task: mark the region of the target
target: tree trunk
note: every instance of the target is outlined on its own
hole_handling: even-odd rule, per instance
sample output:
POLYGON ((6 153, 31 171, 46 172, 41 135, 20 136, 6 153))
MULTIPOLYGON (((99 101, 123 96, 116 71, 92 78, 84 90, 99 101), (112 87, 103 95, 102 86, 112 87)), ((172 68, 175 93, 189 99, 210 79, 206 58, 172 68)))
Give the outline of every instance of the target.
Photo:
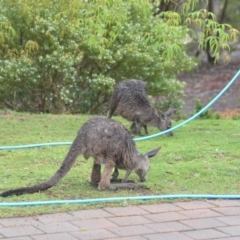
MULTIPOLYGON (((207 43, 206 52, 208 60, 208 61, 210 64, 214 64, 215 60, 216 60, 215 57, 212 56, 210 45, 209 40, 207 43)), ((213 0, 209 0, 208 3, 208 9, 206 9, 210 12, 213 12, 214 10, 213 4, 213 0)))

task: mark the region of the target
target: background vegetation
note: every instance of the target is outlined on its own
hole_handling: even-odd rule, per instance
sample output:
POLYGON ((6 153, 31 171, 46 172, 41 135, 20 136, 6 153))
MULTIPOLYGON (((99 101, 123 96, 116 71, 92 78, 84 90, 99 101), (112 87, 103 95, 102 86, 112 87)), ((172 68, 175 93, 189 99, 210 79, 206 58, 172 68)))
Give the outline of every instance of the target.
POLYGON ((138 0, 93 0, 89 1, 73 0, 52 1, 48 0, 0 0, 0 106, 20 111, 60 113, 64 112, 77 113, 105 113, 103 106, 108 102, 109 96, 116 82, 130 78, 143 79, 149 83, 149 94, 154 96, 159 95, 163 96, 162 106, 172 105, 180 108, 184 84, 179 82, 176 77, 179 72, 192 69, 197 64, 186 53, 186 49, 189 43, 196 42, 199 49, 210 51, 214 63, 218 60, 221 50, 230 48, 228 43, 236 38, 237 30, 232 28, 229 24, 218 23, 214 14, 208 11, 206 6, 199 0, 174 1, 164 0, 160 1, 138 0))

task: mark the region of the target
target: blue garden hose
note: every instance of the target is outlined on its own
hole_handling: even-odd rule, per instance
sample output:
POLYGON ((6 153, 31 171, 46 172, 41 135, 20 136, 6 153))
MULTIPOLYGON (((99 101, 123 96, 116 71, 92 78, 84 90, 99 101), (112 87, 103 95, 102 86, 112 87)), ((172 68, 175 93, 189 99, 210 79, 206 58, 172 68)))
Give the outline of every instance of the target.
MULTIPOLYGON (((0 207, 26 206, 46 205, 61 204, 77 204, 88 203, 111 202, 117 201, 138 200, 145 200, 168 199, 225 199, 240 199, 240 195, 206 195, 208 194, 192 195, 162 195, 144 196, 126 197, 104 198, 89 199, 69 200, 60 200, 46 201, 30 202, 0 203, 0 207)), ((186 124, 190 122, 196 118, 205 111, 219 99, 236 80, 240 74, 240 68, 239 70, 232 79, 222 90, 218 95, 196 114, 180 124, 172 128, 162 132, 148 136, 134 139, 135 141, 139 141, 146 140, 160 136, 171 131, 173 131, 186 124)), ((4 146, 0 147, 0 150, 10 150, 27 148, 40 147, 48 146, 71 145, 73 142, 58 142, 56 143, 48 143, 36 144, 17 146, 4 146)))
POLYGON ((213 200, 215 199, 234 200, 238 200, 240 199, 240 195, 222 195, 200 194, 180 194, 178 195, 160 195, 144 196, 122 197, 97 198, 91 199, 87 199, 65 200, 58 200, 46 201, 24 202, 0 203, 0 207, 11 207, 26 206, 53 205, 78 204, 101 203, 111 202, 126 201, 133 201, 160 200, 164 200, 185 199, 209 199, 213 200))

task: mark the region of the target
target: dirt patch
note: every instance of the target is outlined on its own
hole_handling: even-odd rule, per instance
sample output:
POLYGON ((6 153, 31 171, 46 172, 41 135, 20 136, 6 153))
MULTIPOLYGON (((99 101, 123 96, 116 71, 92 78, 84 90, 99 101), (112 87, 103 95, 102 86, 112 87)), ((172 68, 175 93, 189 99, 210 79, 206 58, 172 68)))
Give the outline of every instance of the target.
MULTIPOLYGON (((188 117, 193 111, 195 106, 195 100, 198 99, 205 105, 209 103, 226 85, 234 76, 238 72, 240 68, 240 60, 233 62, 227 65, 221 64, 213 66, 205 63, 204 62, 201 66, 190 73, 183 73, 179 75, 179 80, 186 82, 185 92, 185 96, 184 100, 186 105, 183 111, 188 117)), ((218 101, 213 104, 211 108, 214 111, 222 112, 226 112, 231 115, 240 113, 240 76, 235 82, 225 93, 218 101)))

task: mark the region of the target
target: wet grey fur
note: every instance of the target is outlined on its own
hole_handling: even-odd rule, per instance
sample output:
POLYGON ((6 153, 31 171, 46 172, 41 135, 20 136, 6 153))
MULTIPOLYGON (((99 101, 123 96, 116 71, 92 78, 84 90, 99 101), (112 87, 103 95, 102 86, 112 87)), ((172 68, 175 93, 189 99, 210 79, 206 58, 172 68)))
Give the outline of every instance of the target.
MULTIPOLYGON (((141 135, 141 127, 144 127, 145 134, 148 134, 147 125, 151 125, 158 128, 161 131, 163 131, 171 128, 171 121, 168 117, 174 112, 174 108, 170 108, 166 113, 153 109, 149 101, 147 94, 147 86, 146 82, 139 80, 132 79, 120 82, 115 86, 114 91, 110 100, 110 104, 108 113, 107 117, 111 118, 114 112, 116 112, 124 118, 132 122, 131 130, 133 134, 134 133, 141 135)), ((166 134, 172 137, 173 133, 170 132, 166 134)))
POLYGON ((105 117, 93 117, 82 126, 72 144, 68 153, 60 167, 50 179, 42 183, 31 186, 6 191, 1 193, 0 196, 5 197, 13 195, 19 195, 27 193, 33 193, 45 190, 52 187, 64 177, 71 168, 79 155, 83 155, 85 159, 93 157, 94 161, 91 176, 91 183, 98 186, 99 190, 107 189, 126 188, 132 188, 140 186, 136 183, 126 183, 131 172, 135 171, 139 177, 140 181, 145 181, 146 179, 149 168, 149 158, 150 158, 156 155, 160 148, 155 149, 143 155, 138 152, 135 146, 135 144, 130 135, 120 123, 105 117), (110 184, 111 172, 114 167, 126 170, 126 175, 120 184, 110 184), (103 173, 101 178, 101 164, 105 165, 103 173))

